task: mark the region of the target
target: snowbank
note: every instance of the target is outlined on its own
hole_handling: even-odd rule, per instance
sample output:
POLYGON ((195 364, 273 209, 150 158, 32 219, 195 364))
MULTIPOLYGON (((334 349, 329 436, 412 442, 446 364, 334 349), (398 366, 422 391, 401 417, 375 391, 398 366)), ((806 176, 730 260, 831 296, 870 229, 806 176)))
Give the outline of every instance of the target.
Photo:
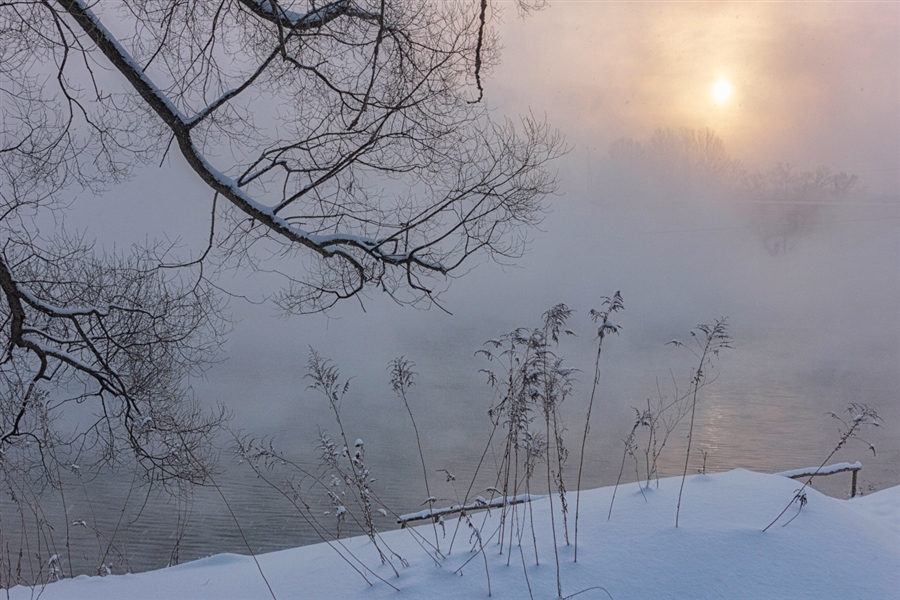
MULTIPOLYGON (((578 561, 573 563, 573 547, 565 546, 558 514, 556 522, 563 596, 578 594, 578 599, 611 598, 615 600, 705 599, 832 598, 900 599, 900 486, 850 501, 833 499, 807 488, 808 503, 790 524, 761 531, 793 497, 798 483, 780 476, 736 470, 722 474, 690 476, 685 486, 679 529, 674 528, 679 479, 666 479, 642 494, 635 483, 619 487, 611 520, 607 521, 611 487, 582 493, 578 561)), ((473 556, 466 527, 461 527, 452 553, 437 566, 406 529, 383 534, 385 543, 409 562, 396 578, 390 568, 381 564, 371 543, 365 537, 343 541, 343 545, 401 593, 370 574, 371 586, 328 545, 319 544, 258 556, 259 564, 278 599, 349 598, 411 598, 446 599, 489 597, 484 557, 478 555, 456 573, 473 556)), ((10 590, 10 598, 17 600, 39 596, 42 600, 97 599, 263 599, 272 597, 251 557, 224 554, 170 568, 146 573, 103 577, 80 577, 35 589, 19 587, 10 590)), ((501 556, 495 539, 487 541, 499 523, 499 511, 493 510, 484 529, 492 598, 519 599, 532 597, 545 599, 558 597, 548 498, 532 502, 540 565, 536 566, 530 531, 526 528, 522 545, 501 556)), ((431 524, 413 528, 427 538, 435 536, 431 524)), ((441 542, 445 551, 456 522, 447 520, 447 539, 441 542)), ((793 506, 780 521, 785 522, 797 512, 793 506)), ((574 493, 569 496, 570 510, 574 510, 574 493)), ((528 505, 518 505, 520 519, 528 505)))

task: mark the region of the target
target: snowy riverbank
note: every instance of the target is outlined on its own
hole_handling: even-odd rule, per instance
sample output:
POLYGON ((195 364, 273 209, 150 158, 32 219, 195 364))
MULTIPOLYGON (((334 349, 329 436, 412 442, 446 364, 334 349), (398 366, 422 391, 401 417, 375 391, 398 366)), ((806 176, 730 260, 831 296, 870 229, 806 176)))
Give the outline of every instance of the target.
MULTIPOLYGON (((642 494, 635 483, 618 488, 611 519, 607 520, 612 487, 582 493, 578 561, 573 563, 573 548, 564 544, 558 513, 556 521, 562 596, 624 600, 653 599, 816 598, 900 599, 900 486, 851 500, 837 500, 807 488, 808 503, 791 523, 781 526, 798 512, 795 504, 771 530, 761 531, 789 502, 801 483, 776 475, 759 474, 739 469, 725 473, 689 477, 685 486, 679 528, 673 527, 680 478, 665 479, 642 494)), ((535 566, 535 548, 527 526, 521 544, 500 555, 496 538, 487 541, 499 524, 499 511, 493 510, 483 530, 487 560, 472 553, 467 528, 461 526, 451 554, 437 566, 409 531, 401 530, 383 534, 384 543, 410 563, 404 568, 398 564, 399 577, 379 562, 377 553, 367 537, 344 540, 337 549, 321 544, 257 556, 272 594, 252 557, 223 554, 162 570, 136 574, 95 577, 83 576, 34 589, 18 587, 8 591, 12 599, 70 600, 75 599, 265 599, 362 598, 488 598, 488 574, 493 598, 519 599, 532 597, 546 599, 558 597, 549 503, 546 498, 532 503, 539 564, 535 566), (349 557, 350 552, 374 571, 367 574, 371 586, 337 552, 349 557)), ((569 493, 569 535, 573 535, 575 494, 569 493)), ((442 546, 445 552, 457 521, 449 520, 442 546)), ((426 539, 435 539, 431 524, 415 528, 426 539)), ((519 504, 519 519, 527 515, 519 504)), ((480 525, 484 513, 473 518, 480 525)))

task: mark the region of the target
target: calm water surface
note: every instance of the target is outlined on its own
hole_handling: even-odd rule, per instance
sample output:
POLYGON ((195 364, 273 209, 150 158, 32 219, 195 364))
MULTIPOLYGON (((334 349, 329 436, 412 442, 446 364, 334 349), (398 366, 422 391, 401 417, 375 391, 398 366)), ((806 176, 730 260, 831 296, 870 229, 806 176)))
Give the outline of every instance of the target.
MULTIPOLYGON (((245 315, 228 342, 226 360, 192 385, 199 398, 211 405, 221 401, 234 412, 233 428, 272 445, 287 458, 318 474, 317 431, 337 433, 329 407, 304 377, 310 345, 339 363, 344 376, 354 378, 341 410, 348 439, 363 439, 376 495, 396 514, 419 510, 426 496, 414 435, 404 406, 388 387, 387 361, 402 354, 416 363, 417 382, 408 396, 420 430, 433 495, 449 503, 466 493, 491 431, 487 413, 494 395, 480 370, 492 366, 474 354, 484 342, 520 326, 538 326, 541 312, 563 300, 577 310, 569 325, 579 336, 563 338, 559 350, 569 366, 580 369, 579 382, 564 406, 569 448, 569 488, 573 490, 595 351, 588 309, 600 306, 590 300, 622 288, 627 310, 616 317, 623 334, 607 340, 585 464, 586 487, 614 484, 635 413, 649 399, 687 387, 694 358, 666 343, 674 337, 686 342, 691 326, 728 314, 735 343, 717 362, 714 382, 701 391, 690 470, 701 469, 704 451, 709 473, 741 467, 767 473, 819 465, 838 442, 838 423, 826 413, 842 411, 850 402, 867 403, 882 415, 885 427, 863 434, 878 450, 874 457, 866 442, 850 442, 831 462, 861 460, 860 487, 863 493, 900 484, 900 274, 900 234, 897 211, 835 214, 842 229, 822 232, 827 244, 811 240, 792 256, 769 257, 746 231, 725 225, 696 228, 691 214, 668 213, 656 224, 644 214, 612 220, 582 218, 592 207, 564 205, 548 219, 547 230, 567 232, 538 241, 520 271, 480 268, 456 284, 447 298, 456 315, 396 307, 387 302, 370 302, 365 313, 343 309, 328 319, 275 320, 268 314, 245 315), (593 244, 622 253, 608 261, 589 251, 593 244), (455 488, 436 470, 445 468, 456 475, 455 488)), ((133 486, 130 474, 71 484, 64 500, 47 497, 39 514, 25 514, 26 529, 41 520, 52 524, 52 536, 27 541, 23 562, 40 567, 55 552, 77 573, 93 573, 102 562, 116 572, 145 570, 221 552, 264 552, 322 541, 303 515, 234 456, 228 437, 223 435, 218 487, 197 489, 183 502, 133 486), (247 539, 237 532, 236 517, 247 539)), ((279 488, 298 483, 312 515, 333 532, 335 522, 325 495, 283 464, 265 474, 279 488)), ((16 564, 23 520, 2 498, 2 549, 7 563, 16 564)), ((662 475, 681 474, 687 423, 674 432, 660 463, 662 475)), ((849 473, 821 479, 815 486, 838 498, 849 495, 849 473)), ((492 485, 497 457, 488 452, 472 494, 492 485)), ((380 528, 394 528, 393 517, 378 517, 380 528)), ((626 463, 625 479, 634 481, 633 463, 626 463)))
MULTIPOLYGON (((755 339, 743 339, 718 362, 716 381, 701 391, 691 472, 702 467, 702 451, 707 452, 706 471, 715 472, 739 467, 767 472, 819 465, 838 441, 837 423, 824 413, 841 410, 849 400, 876 406, 887 426, 865 434, 879 451, 875 457, 864 443, 850 443, 832 461, 863 461, 859 485, 864 493, 900 483, 900 445, 898 441, 897 374, 875 357, 863 361, 870 370, 864 374, 854 373, 850 359, 841 367, 806 356, 790 331, 776 331, 755 339)), ((76 571, 93 572, 101 561, 112 565, 113 571, 144 570, 220 552, 263 552, 322 541, 288 500, 235 459, 224 440, 221 471, 216 478, 226 501, 212 488, 195 490, 190 501, 176 501, 136 488, 128 498, 128 484, 120 480, 98 480, 69 490, 66 506, 69 522, 85 520, 89 527, 69 526, 70 551, 76 571), (234 512, 248 541, 241 540, 230 511, 234 512)), ((487 364, 449 344, 424 347, 417 362, 420 382, 409 395, 422 436, 433 494, 449 502, 467 489, 490 432, 487 414, 492 392, 473 368, 487 364), (441 467, 456 474, 455 488, 444 480, 441 467)), ((235 425, 245 424, 246 433, 272 440, 276 450, 314 472, 324 472, 317 464, 316 433, 319 428, 337 433, 325 401, 306 388, 300 360, 252 361, 248 358, 242 369, 226 370, 216 378, 217 384, 244 402, 235 402, 235 425), (263 380, 271 381, 276 372, 289 373, 283 389, 273 389, 269 398, 255 396, 263 380)), ((670 347, 642 348, 613 337, 607 345, 607 359, 586 460, 585 484, 590 487, 614 484, 635 408, 657 396, 657 375, 664 393, 672 392, 671 374, 686 388, 690 360, 670 347)), ((388 390, 387 373, 375 368, 354 380, 342 408, 348 437, 365 441, 367 463, 377 479, 373 487, 381 500, 396 513, 417 511, 426 496, 412 429, 402 403, 388 390)), ((582 374, 576 393, 565 402, 571 454, 569 463, 570 487, 574 488, 577 454, 590 375, 582 374)), ((682 467, 686 427, 675 431, 661 463, 663 475, 677 475, 682 467)), ((326 497, 320 488, 304 496, 323 526, 335 530, 326 497)), ((815 487, 841 498, 849 494, 850 474, 823 478, 815 487)), ((284 489, 288 481, 300 482, 300 475, 286 466, 276 465, 265 476, 284 489)), ((495 457, 490 453, 472 494, 493 483, 495 457)), ((54 500, 43 507, 62 540, 61 504, 54 500)), ((379 517, 381 528, 393 528, 393 518, 379 517)), ((635 480, 633 464, 628 461, 625 478, 635 480)), ((590 363, 580 365, 573 355, 572 365, 589 370, 590 363)))

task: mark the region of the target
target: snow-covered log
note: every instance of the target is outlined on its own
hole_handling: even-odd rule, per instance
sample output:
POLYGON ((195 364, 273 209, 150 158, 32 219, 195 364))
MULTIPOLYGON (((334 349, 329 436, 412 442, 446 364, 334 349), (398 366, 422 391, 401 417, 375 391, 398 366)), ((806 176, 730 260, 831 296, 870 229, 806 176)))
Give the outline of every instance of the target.
POLYGON ((451 514, 464 513, 476 510, 495 508, 529 502, 544 497, 531 494, 521 494, 513 497, 503 496, 487 500, 480 496, 476 497, 475 501, 464 505, 451 505, 447 507, 426 509, 418 512, 405 514, 398 517, 397 522, 405 527, 408 522, 440 517, 451 514))

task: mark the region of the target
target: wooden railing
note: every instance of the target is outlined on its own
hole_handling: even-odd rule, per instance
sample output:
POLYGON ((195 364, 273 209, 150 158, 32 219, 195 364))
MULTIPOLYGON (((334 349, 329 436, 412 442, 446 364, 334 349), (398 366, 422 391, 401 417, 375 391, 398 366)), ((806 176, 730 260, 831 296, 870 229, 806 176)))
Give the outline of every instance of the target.
POLYGON ((528 494, 522 494, 512 497, 497 497, 490 500, 487 500, 479 496, 471 503, 464 505, 452 505, 448 507, 427 509, 414 513, 399 516, 397 521, 401 526, 401 528, 405 528, 409 522, 428 519, 436 519, 443 516, 457 513, 464 514, 477 510, 503 507, 532 501, 545 497, 528 494))
MULTIPOLYGON (((404 528, 410 522, 429 519, 435 519, 448 515, 459 513, 465 513, 477 510, 495 508, 532 501, 543 496, 523 494, 515 497, 498 497, 488 500, 478 496, 472 503, 464 505, 453 505, 442 508, 433 508, 399 516, 396 521, 404 528)), ((851 463, 837 463, 827 466, 803 468, 781 472, 775 474, 794 479, 801 479, 807 477, 827 476, 848 471, 852 471, 851 498, 856 496, 857 476, 862 467, 861 462, 851 463)))
POLYGON ((837 463, 826 466, 797 469, 778 473, 776 474, 794 479, 817 476, 825 476, 843 472, 852 471, 851 498, 855 497, 857 485, 857 475, 863 466, 858 461, 854 463, 837 463))

